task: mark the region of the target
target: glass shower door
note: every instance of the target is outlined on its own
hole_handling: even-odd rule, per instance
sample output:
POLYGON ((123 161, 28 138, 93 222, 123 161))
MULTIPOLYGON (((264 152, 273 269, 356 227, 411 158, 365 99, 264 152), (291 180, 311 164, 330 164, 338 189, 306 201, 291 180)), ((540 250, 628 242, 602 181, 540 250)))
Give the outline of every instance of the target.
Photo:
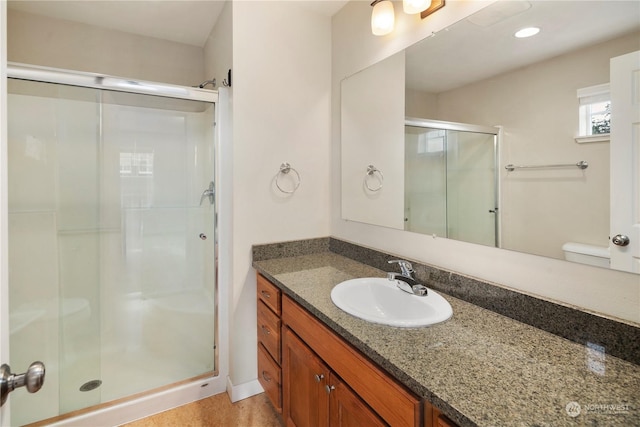
POLYGON ((411 126, 407 125, 405 129, 405 229, 409 231, 440 236, 468 242, 492 246, 497 246, 496 208, 497 204, 496 165, 496 135, 471 131, 463 131, 432 127, 411 126))
POLYGON ((496 185, 496 170, 495 135, 475 132, 447 130, 447 154, 446 158, 447 180, 447 237, 454 239, 474 243, 497 247, 496 222, 496 216, 495 212, 497 204, 496 185))
POLYGON ((213 180, 214 104, 10 79, 8 100, 10 356, 15 361, 42 360, 47 367, 47 379, 40 393, 26 397, 26 391, 18 390, 11 395, 11 425, 22 425, 146 391, 215 371, 215 209, 212 198, 200 196, 213 180))
POLYGON ((446 131, 441 129, 434 129, 410 126, 405 126, 405 230, 425 234, 432 234, 447 237, 447 203, 446 199, 447 189, 446 148, 446 131))

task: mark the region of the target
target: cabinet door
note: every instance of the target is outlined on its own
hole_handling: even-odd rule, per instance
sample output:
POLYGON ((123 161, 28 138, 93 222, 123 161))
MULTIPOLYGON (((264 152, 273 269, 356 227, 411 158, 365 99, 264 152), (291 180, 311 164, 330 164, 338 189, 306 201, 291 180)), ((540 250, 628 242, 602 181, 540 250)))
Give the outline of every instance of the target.
POLYGON ((421 400, 402 386, 378 366, 354 348, 324 324, 285 294, 282 298, 282 323, 295 332, 318 357, 348 384, 351 389, 377 413, 380 417, 392 426, 416 427, 422 424, 421 400))
POLYGON ((307 427, 321 426, 325 427, 329 425, 329 396, 326 389, 329 373, 328 369, 316 355, 288 328, 284 328, 283 337, 283 362, 282 366, 283 374, 283 416, 286 426, 307 427))
POLYGON ((425 413, 424 427, 459 427, 455 423, 442 414, 441 411, 430 403, 425 401, 425 408, 424 415, 425 413))
POLYGON ((365 426, 369 427, 386 426, 388 425, 363 401, 338 377, 334 374, 332 374, 329 381, 330 399, 330 423, 331 427, 358 427, 365 426))

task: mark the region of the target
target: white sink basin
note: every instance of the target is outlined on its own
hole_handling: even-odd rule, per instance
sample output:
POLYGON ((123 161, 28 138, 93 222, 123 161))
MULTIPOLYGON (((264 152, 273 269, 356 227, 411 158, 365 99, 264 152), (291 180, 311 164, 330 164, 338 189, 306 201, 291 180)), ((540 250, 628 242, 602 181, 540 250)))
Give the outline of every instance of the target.
POLYGON ((452 309, 449 303, 441 296, 429 288, 427 296, 419 296, 410 294, 398 288, 395 281, 391 281, 386 278, 360 278, 344 281, 334 287, 331 293, 331 298, 335 305, 352 315, 370 322, 399 327, 416 327, 432 325, 449 319, 452 315, 452 309))

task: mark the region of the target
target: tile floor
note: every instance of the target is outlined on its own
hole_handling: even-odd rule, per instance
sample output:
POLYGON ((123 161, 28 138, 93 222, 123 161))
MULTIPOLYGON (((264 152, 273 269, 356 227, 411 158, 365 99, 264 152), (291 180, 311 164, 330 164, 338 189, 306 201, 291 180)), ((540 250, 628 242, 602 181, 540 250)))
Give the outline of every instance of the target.
POLYGON ((122 427, 202 427, 206 426, 235 427, 282 427, 281 419, 275 411, 264 393, 232 404, 226 392, 214 396, 121 426, 122 427))

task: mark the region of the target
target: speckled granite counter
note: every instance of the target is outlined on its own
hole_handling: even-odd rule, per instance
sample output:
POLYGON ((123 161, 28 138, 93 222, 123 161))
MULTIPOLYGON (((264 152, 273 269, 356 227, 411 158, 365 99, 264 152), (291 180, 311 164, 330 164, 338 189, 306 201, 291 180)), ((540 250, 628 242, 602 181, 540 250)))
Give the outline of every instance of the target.
POLYGON ((330 299, 331 289, 341 281, 359 277, 385 277, 385 272, 327 251, 304 255, 254 261, 254 267, 322 321, 414 392, 431 402, 462 427, 467 426, 640 426, 640 366, 613 357, 479 307, 440 292, 451 304, 454 314, 449 321, 426 328, 405 329, 373 324, 354 317, 337 308, 330 299), (580 405, 575 417, 569 416, 567 407, 575 409, 580 405))

